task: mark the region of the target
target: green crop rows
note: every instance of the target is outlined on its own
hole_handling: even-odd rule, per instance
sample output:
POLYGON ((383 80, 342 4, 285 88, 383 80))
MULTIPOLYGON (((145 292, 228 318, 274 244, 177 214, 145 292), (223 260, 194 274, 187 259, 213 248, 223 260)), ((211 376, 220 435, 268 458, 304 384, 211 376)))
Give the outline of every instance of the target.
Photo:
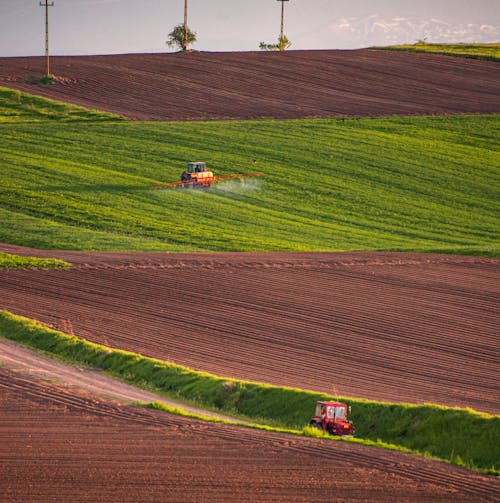
POLYGON ((376 47, 376 49, 409 51, 414 52, 423 52, 457 56, 498 61, 500 60, 500 44, 429 44, 422 42, 418 42, 415 44, 401 45, 385 47, 376 47))
POLYGON ((86 120, 95 121, 122 120, 120 116, 99 111, 95 111, 74 105, 60 102, 27 94, 16 90, 0 87, 0 123, 5 122, 9 123, 29 121, 30 122, 39 121, 43 122, 48 121, 79 121, 86 120))
POLYGON ((27 257, 4 253, 0 252, 0 269, 15 268, 65 268, 70 267, 70 263, 57 259, 47 259, 31 257, 27 257))
POLYGON ((41 248, 97 250, 233 251, 254 250, 336 251, 353 250, 389 250, 447 252, 465 254, 498 255, 498 227, 500 159, 497 140, 500 127, 499 116, 472 116, 328 120, 248 121, 180 123, 133 122, 68 108, 49 106, 51 119, 39 119, 49 107, 40 99, 26 103, 24 95, 0 89, 0 110, 5 114, 0 125, 0 241, 41 248), (188 160, 205 160, 217 175, 259 172, 265 177, 224 183, 207 191, 179 189, 153 190, 152 185, 177 180, 188 160))

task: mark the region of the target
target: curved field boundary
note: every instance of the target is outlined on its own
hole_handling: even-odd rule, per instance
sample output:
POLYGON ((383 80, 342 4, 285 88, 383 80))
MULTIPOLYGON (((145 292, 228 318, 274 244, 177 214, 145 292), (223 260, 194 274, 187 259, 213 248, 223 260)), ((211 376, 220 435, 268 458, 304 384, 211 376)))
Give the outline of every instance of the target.
MULTIPOLYGON (((498 286, 500 279, 499 261, 487 258, 397 253, 203 253, 199 254, 39 252, 42 257, 50 254, 75 264, 70 270, 2 271, 0 285, 0 308, 41 321, 58 330, 95 342, 222 376, 311 390, 332 395, 357 397, 386 402, 437 403, 452 407, 468 407, 493 414, 500 414, 498 379, 498 286)), ((18 249, 17 254, 37 255, 37 251, 18 249)), ((15 247, 3 248, 14 254, 15 247)))
POLYGON ((500 44, 437 44, 417 43, 410 45, 405 45, 381 47, 373 47, 372 49, 429 53, 461 57, 475 59, 479 59, 495 61, 500 61, 500 44))
POLYGON ((137 54, 100 56, 52 57, 52 68, 57 78, 55 85, 40 85, 35 83, 45 71, 43 57, 0 58, 0 85, 83 106, 119 114, 137 120, 192 120, 272 117, 277 118, 455 114, 460 113, 500 113, 499 88, 500 68, 495 62, 463 59, 429 54, 412 54, 404 52, 371 50, 288 51, 284 53, 248 52, 217 53, 195 52, 184 54, 137 54))
POLYGON ((129 382, 151 386, 173 396, 195 401, 206 406, 229 412, 233 411, 261 422, 265 421, 285 426, 307 423, 316 400, 339 399, 352 405, 355 412, 352 417, 363 436, 403 447, 417 453, 433 456, 446 461, 478 470, 498 474, 497 464, 500 457, 500 446, 491 442, 500 437, 500 417, 464 409, 454 409, 432 405, 386 404, 363 400, 334 397, 307 391, 222 378, 140 355, 99 345, 49 329, 35 322, 0 310, 0 335, 21 342, 72 361, 97 366, 129 382))
POLYGON ((389 489, 391 498, 396 501, 471 501, 492 501, 500 497, 499 479, 420 457, 343 442, 328 442, 198 421, 150 410, 116 404, 49 382, 40 382, 21 374, 0 368, 1 423, 5 435, 0 446, 0 459, 7 459, 0 472, 0 485, 9 501, 33 501, 35 489, 38 500, 61 499, 75 501, 164 501, 166 487, 171 500, 199 502, 201 485, 205 501, 341 501, 355 498, 361 501, 386 501, 389 489), (334 465, 336 477, 328 477, 324 470, 318 470, 318 463, 327 470, 334 465), (40 463, 48 455, 51 463, 40 463), (116 469, 117 452, 121 469, 116 469))

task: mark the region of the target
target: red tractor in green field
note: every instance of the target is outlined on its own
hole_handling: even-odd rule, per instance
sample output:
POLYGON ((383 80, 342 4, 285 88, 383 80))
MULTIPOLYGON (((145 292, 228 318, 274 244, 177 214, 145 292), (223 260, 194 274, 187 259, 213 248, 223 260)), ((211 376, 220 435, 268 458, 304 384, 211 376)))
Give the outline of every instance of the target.
POLYGON ((350 407, 348 408, 346 404, 334 402, 318 401, 316 407, 315 414, 310 421, 310 425, 326 432, 332 435, 344 436, 347 435, 352 435, 356 432, 354 426, 348 419, 348 412, 350 412, 350 407))

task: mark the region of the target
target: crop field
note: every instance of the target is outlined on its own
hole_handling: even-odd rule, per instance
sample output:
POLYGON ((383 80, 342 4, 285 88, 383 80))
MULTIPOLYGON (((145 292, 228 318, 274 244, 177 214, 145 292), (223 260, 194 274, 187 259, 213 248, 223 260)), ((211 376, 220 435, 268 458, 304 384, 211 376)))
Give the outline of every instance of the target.
POLYGON ((283 53, 205 53, 53 57, 54 85, 40 85, 43 58, 0 58, 0 94, 0 337, 14 348, 19 341, 72 365, 78 384, 44 370, 34 354, 11 360, 5 345, 0 348, 0 485, 9 501, 70 500, 295 501, 375 500, 422 501, 497 501, 499 493, 498 317, 500 246, 500 107, 498 46, 424 46, 430 51, 467 52, 468 59, 410 52, 416 50, 290 51, 283 53), (308 426, 315 400, 334 397, 351 405, 357 437, 336 442, 308 426), (142 401, 134 405, 108 387, 104 398, 91 385, 106 373, 198 410, 189 417, 176 416, 170 406, 142 401), (222 182, 204 190, 152 187, 178 180, 188 161, 205 161, 215 175, 259 173, 263 176, 222 182), (201 420, 205 411, 247 421, 246 427, 201 420))
POLYGON ((0 484, 8 501, 19 502, 48 500, 95 501, 210 501, 255 501, 326 502, 348 500, 354 495, 358 501, 385 501, 392 498, 407 502, 438 501, 490 501, 500 494, 498 479, 427 459, 343 442, 327 442, 197 421, 150 410, 117 404, 48 382, 41 382, 0 368, 0 388, 1 404, 0 427, 5 434, 0 446, 0 459, 8 459, 0 472, 0 484), (335 477, 327 476, 318 466, 335 466, 335 477))
POLYGON ((429 53, 460 56, 469 58, 486 59, 496 61, 500 61, 500 44, 439 44, 418 43, 411 45, 401 45, 386 47, 377 47, 377 49, 394 50, 429 53))
MULTIPOLYGON (((352 406, 353 412, 350 417, 355 421, 357 434, 356 443, 412 452, 498 475, 499 471, 496 464, 500 455, 500 447, 491 441, 500 435, 500 417, 467 409, 450 408, 428 404, 418 406, 401 403, 386 403, 342 397, 302 390, 231 379, 193 370, 182 366, 97 344, 44 327, 25 318, 16 317, 5 311, 0 311, 0 336, 16 340, 70 363, 89 365, 134 384, 177 399, 186 400, 203 408, 241 417, 254 428, 261 429, 278 426, 279 431, 301 436, 319 433, 315 429, 305 429, 317 400, 339 400, 352 406), (470 430, 475 432, 474 439, 470 440, 470 430)), ((248 359, 256 366, 265 364, 265 358, 250 354, 248 359)), ((147 406, 167 410, 153 398, 147 406)), ((283 367, 283 361, 276 359, 276 367, 283 367)), ((31 362, 30 368, 38 366, 31 362)))
POLYGON ((73 112, 62 109, 50 114, 63 120, 39 119, 47 106, 37 103, 26 106, 13 91, 2 91, 2 110, 13 110, 0 125, 0 185, 0 241, 40 248, 99 250, 218 251, 281 250, 300 251, 385 250, 449 252, 463 254, 497 255, 500 161, 497 140, 500 128, 499 116, 468 116, 360 119, 175 123, 136 123, 88 115, 76 121, 73 112), (218 174, 263 172, 261 179, 221 184, 207 191, 171 190, 151 190, 152 185, 177 180, 187 160, 204 160, 218 174))
POLYGON ((276 118, 313 118, 474 113, 500 113, 499 86, 500 68, 495 62, 449 57, 432 54, 363 49, 359 50, 341 50, 266 52, 202 52, 89 56, 56 56, 51 58, 51 67, 56 77, 54 85, 40 85, 39 80, 44 73, 44 57, 0 58, 0 84, 18 90, 91 108, 120 114, 132 119, 157 121, 276 118))
POLYGON ((464 407, 499 414, 496 379, 498 368, 497 348, 499 260, 485 258, 397 253, 321 254, 262 253, 254 254, 101 254, 50 251, 50 253, 75 265, 66 270, 1 271, 0 276, 0 308, 44 322, 93 342, 119 348, 222 376, 295 387, 331 394, 396 402, 431 403, 464 407), (329 361, 335 360, 336 378, 332 378, 329 361))

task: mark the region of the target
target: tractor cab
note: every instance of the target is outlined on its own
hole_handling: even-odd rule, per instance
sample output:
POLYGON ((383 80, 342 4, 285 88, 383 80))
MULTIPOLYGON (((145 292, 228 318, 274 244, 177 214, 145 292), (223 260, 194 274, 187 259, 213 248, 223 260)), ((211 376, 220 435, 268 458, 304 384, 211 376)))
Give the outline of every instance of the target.
POLYGON ((207 171, 206 164, 205 162, 189 162, 187 165, 188 170, 187 168, 188 173, 196 173, 205 172, 207 171))
POLYGON ((335 402, 318 401, 316 405, 315 413, 310 422, 310 425, 334 435, 342 436, 354 434, 355 430, 354 426, 348 419, 348 412, 350 412, 346 404, 335 402))
POLYGON ((191 187, 210 187, 214 179, 212 171, 208 170, 205 162, 189 162, 187 165, 187 169, 182 173, 181 177, 181 181, 184 187, 190 188, 191 187))

